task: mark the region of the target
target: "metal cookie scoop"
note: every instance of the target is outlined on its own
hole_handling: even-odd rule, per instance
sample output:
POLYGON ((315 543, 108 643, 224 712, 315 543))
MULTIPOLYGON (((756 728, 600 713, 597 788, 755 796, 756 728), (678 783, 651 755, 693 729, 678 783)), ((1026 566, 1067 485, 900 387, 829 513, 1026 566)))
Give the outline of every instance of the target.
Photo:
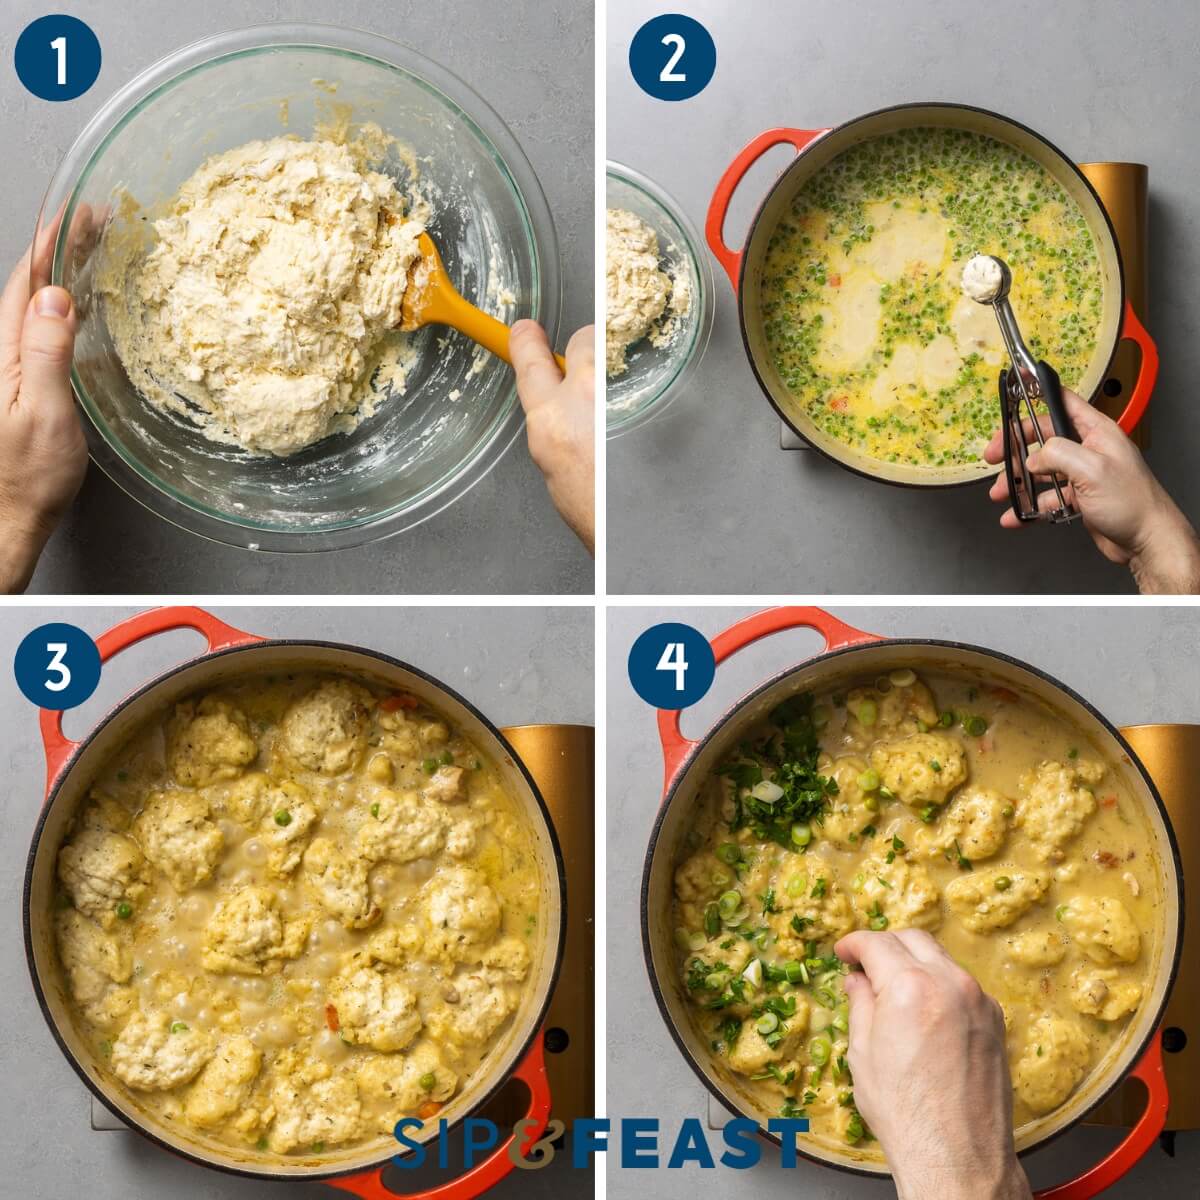
POLYGON ((1026 464, 1031 448, 1023 422, 1029 419, 1038 447, 1045 445, 1036 407, 1039 399, 1045 403, 1055 435, 1079 441, 1063 404, 1061 384, 1058 375, 1045 361, 1035 360, 1023 340, 1008 298, 1012 283, 1011 271, 1004 261, 994 256, 976 255, 964 267, 962 281, 963 292, 974 301, 993 307, 1012 366, 1000 373, 998 384, 1003 421, 1005 462, 1012 509, 1020 521, 1048 520, 1053 523, 1067 523, 1082 515, 1067 501, 1061 480, 1052 475, 1048 487, 1040 487, 1026 464), (1057 507, 1040 509, 1039 497, 1052 486, 1058 502, 1057 507))

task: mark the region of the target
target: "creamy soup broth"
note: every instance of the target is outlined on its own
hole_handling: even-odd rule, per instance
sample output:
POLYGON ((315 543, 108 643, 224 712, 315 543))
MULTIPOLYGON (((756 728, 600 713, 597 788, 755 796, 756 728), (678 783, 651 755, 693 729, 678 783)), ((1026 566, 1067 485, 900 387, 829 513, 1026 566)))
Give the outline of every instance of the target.
POLYGON ((812 1138, 879 1152, 853 1102, 853 1082, 847 1062, 849 1015, 842 983, 847 968, 832 952, 837 938, 854 929, 926 928, 1004 1009, 1017 1128, 1057 1108, 1082 1084, 1147 997, 1150 950, 1163 928, 1163 892, 1148 824, 1121 780, 1080 732, 1030 697, 958 678, 901 671, 841 692, 791 700, 750 733, 703 789, 675 877, 676 962, 693 1021, 720 1067, 769 1111, 810 1117, 812 1138), (786 813, 794 797, 806 797, 811 812, 786 813))
POLYGON ((525 992, 538 913, 539 881, 532 835, 493 764, 467 736, 417 698, 340 676, 284 673, 253 679, 189 698, 146 725, 98 776, 59 853, 55 922, 59 954, 75 1020, 106 1076, 167 1124, 238 1149, 310 1156, 389 1135, 400 1116, 432 1117, 466 1087, 502 1037, 525 992))
POLYGON ((1066 387, 1078 387, 1095 349, 1103 299, 1097 249, 1080 210, 1048 172, 1019 151, 989 137, 956 130, 921 128, 868 140, 840 154, 805 185, 769 239, 761 286, 762 317, 770 356, 795 405, 825 433, 879 460, 927 468, 974 464, 999 423, 997 377, 1006 356, 992 309, 961 295, 961 269, 974 254, 998 255, 1011 266, 1014 281, 1010 300, 1031 351, 1054 366, 1066 387))

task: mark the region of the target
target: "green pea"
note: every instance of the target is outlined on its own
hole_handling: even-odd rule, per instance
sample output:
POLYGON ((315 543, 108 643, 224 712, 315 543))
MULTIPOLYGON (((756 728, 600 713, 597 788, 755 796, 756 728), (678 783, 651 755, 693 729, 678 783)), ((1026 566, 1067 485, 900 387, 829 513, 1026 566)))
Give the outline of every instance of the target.
POLYGON ((276 824, 282 827, 288 826, 292 820, 292 816, 289 810, 277 810, 274 815, 274 819, 276 824))
POLYGON ((1010 877, 1006 876, 1000 876, 995 879, 994 884, 996 890, 1002 892, 1007 890, 1011 887, 1012 881, 1010 877))
POLYGON ((133 909, 131 904, 126 901, 122 901, 117 904, 115 911, 118 918, 122 920, 128 920, 133 915, 133 909))
POLYGON ((189 1027, 186 1023, 179 1021, 170 1024, 170 1033, 175 1034, 188 1031, 189 1027))

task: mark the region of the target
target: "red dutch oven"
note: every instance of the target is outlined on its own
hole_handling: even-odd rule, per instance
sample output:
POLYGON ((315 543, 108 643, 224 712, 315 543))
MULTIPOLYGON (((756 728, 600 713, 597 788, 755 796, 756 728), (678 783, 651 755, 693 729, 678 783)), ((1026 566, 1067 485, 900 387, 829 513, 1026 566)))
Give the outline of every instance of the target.
MULTIPOLYGON (((1058 1109, 1022 1127, 1016 1134, 1017 1153, 1031 1152, 1075 1125, 1129 1077, 1139 1079, 1148 1091, 1145 1109, 1125 1138, 1107 1157, 1075 1179, 1037 1193, 1041 1200, 1088 1200, 1121 1178, 1155 1143, 1167 1120, 1168 1096, 1163 1069, 1160 1026, 1182 947, 1182 878, 1177 846, 1167 813, 1151 779, 1117 728, 1075 692, 1035 667, 989 649, 956 642, 915 639, 889 639, 857 630, 818 608, 792 607, 764 610, 740 621, 711 640, 716 664, 765 636, 796 627, 812 628, 825 639, 824 653, 780 672, 740 699, 697 741, 682 736, 679 711, 659 710, 658 725, 664 760, 664 794, 646 853, 641 896, 642 937, 646 964, 659 1009, 679 1049, 707 1089, 727 1108, 755 1121, 763 1131, 777 1111, 766 1109, 714 1056, 689 1019, 690 1005, 677 971, 671 915, 673 876, 701 787, 728 753, 776 704, 800 692, 835 689, 903 667, 969 676, 984 684, 1002 686, 1044 704, 1088 735, 1141 807, 1152 834, 1163 899, 1160 929, 1146 934, 1149 974, 1146 998, 1119 1039, 1076 1092, 1058 1109)), ((862 1174, 887 1175, 887 1165, 858 1148, 830 1146, 798 1137, 797 1151, 815 1162, 862 1174)), ((777 1134, 763 1134, 779 1145, 777 1134)))
POLYGON ((996 475, 1003 467, 982 462, 948 467, 924 467, 879 461, 823 432, 785 388, 767 346, 761 311, 761 283, 768 242, 798 193, 830 161, 853 146, 884 135, 920 128, 948 128, 983 135, 1016 148, 1044 168, 1078 207, 1088 225, 1098 253, 1102 279, 1102 309, 1096 347, 1077 389, 1085 398, 1094 399, 1105 380, 1120 341, 1130 338, 1141 350, 1138 380, 1118 424, 1128 434, 1136 427, 1148 405, 1158 372, 1158 350, 1128 301, 1120 251, 1112 224, 1091 184, 1073 161, 1044 137, 1016 121, 985 109, 943 102, 922 102, 889 107, 851 120, 835 128, 815 129, 773 128, 758 135, 734 158, 716 186, 707 212, 705 238, 734 288, 745 352, 761 388, 778 415, 799 437, 834 461, 860 475, 902 485, 920 487, 951 487, 996 475), (770 148, 789 144, 798 152, 794 161, 780 174, 758 206, 743 248, 735 251, 724 242, 724 225, 731 200, 745 174, 770 148))
MULTIPOLYGON (((206 637, 207 652, 158 675, 123 700, 79 743, 64 736, 61 712, 41 709, 40 725, 47 763, 46 798, 33 835, 23 893, 23 918, 28 964, 40 1008, 60 1049, 87 1087, 107 1108, 154 1143, 203 1166, 256 1178, 300 1182, 321 1181, 366 1200, 394 1200, 398 1195, 383 1184, 384 1167, 401 1148, 380 1138, 368 1145, 304 1160, 253 1151, 239 1152, 215 1142, 187 1135, 139 1105, 134 1095, 97 1071, 96 1055, 74 1027, 55 947, 51 916, 57 855, 69 821, 83 801, 98 769, 149 717, 162 713, 186 695, 260 673, 312 670, 345 673, 417 696, 457 725, 490 757, 532 832, 541 879, 539 944, 533 948, 528 990, 501 1044, 491 1052, 465 1092, 448 1103, 442 1114, 451 1128, 489 1101, 512 1079, 520 1080, 530 1092, 521 1139, 514 1133, 474 1168, 450 1182, 408 1196, 422 1200, 473 1200, 513 1170, 512 1146, 524 1155, 546 1128, 552 1102, 543 1057, 542 1025, 560 966, 565 932, 565 886, 562 859, 550 817, 534 781, 499 730, 463 697, 420 669, 370 649, 324 642, 265 639, 231 627, 199 608, 183 607, 146 611, 119 624, 96 639, 102 661, 153 635, 182 628, 194 629, 206 637)), ((414 1140, 427 1140, 437 1134, 437 1123, 430 1123, 414 1140)))

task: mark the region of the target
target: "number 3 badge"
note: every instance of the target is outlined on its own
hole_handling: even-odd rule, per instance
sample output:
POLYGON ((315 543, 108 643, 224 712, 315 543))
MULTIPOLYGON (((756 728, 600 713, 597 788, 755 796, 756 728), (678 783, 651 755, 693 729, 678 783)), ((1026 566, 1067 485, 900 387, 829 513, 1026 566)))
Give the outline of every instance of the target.
POLYGON ((101 670, 100 654, 93 639, 79 627, 63 623, 52 623, 38 627, 24 638, 17 650, 14 662, 14 672, 18 686, 27 699, 38 707, 59 710, 74 708, 83 703, 93 694, 99 682, 101 670))

